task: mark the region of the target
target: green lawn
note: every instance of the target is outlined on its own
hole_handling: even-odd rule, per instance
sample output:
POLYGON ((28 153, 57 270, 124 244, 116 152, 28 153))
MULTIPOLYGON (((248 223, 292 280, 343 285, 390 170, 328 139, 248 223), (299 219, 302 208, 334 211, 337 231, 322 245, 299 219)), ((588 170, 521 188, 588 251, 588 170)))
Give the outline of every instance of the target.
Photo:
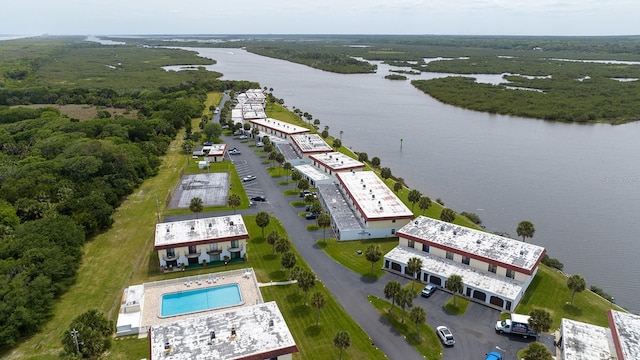
POLYGON ((348 241, 338 241, 334 238, 327 238, 326 244, 321 238, 317 244, 329 256, 339 263, 357 273, 364 276, 377 279, 381 277, 386 271, 381 268, 382 259, 374 264, 372 274, 372 264, 365 257, 364 253, 368 246, 373 245, 380 245, 383 256, 398 244, 398 238, 368 239, 348 241), (362 254, 357 254, 358 250, 362 250, 362 254))
MULTIPOLYGON (((541 264, 536 276, 527 290, 522 300, 516 309, 515 313, 528 314, 533 308, 541 308, 549 312, 553 320, 552 330, 560 327, 561 319, 566 318, 584 322, 605 327, 609 327, 606 312, 613 307, 610 302, 588 290, 576 294, 574 305, 571 305, 571 291, 566 287, 567 277, 563 274, 558 272, 553 269, 541 264)), ((614 309, 625 311, 614 305, 613 305, 614 309)))
POLYGON ((319 323, 316 327, 316 310, 308 304, 304 307, 303 300, 304 292, 298 293, 298 285, 263 287, 262 292, 265 301, 275 300, 278 304, 299 348, 300 352, 294 355, 294 359, 338 359, 339 351, 333 344, 333 338, 339 330, 344 330, 349 333, 351 341, 350 347, 343 351, 343 359, 384 359, 388 358, 381 351, 371 344, 371 340, 358 324, 351 320, 349 316, 341 306, 332 298, 330 293, 322 284, 317 282, 315 287, 310 293, 317 291, 324 293, 327 298, 327 305, 319 312, 319 323))
MULTIPOLYGON (((419 326, 419 337, 416 331, 416 324, 412 322, 409 317, 410 308, 406 308, 404 316, 405 322, 401 323, 402 315, 402 311, 398 306, 394 306, 390 313, 391 303, 372 295, 368 295, 368 299, 371 304, 389 324, 391 326, 406 339, 406 341, 427 359, 442 359, 442 347, 434 330, 428 324, 424 323, 419 326)), ((427 319, 429 315, 427 312, 427 319)))

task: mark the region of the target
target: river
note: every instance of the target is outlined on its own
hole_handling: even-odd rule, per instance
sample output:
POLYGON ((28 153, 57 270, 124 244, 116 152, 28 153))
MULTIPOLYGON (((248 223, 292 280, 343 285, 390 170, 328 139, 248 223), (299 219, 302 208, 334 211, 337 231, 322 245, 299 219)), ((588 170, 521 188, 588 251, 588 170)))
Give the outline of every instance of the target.
MULTIPOLYGON (((533 222, 536 230, 534 237, 528 241, 546 247, 549 255, 564 263, 566 273, 584 275, 588 285, 598 286, 615 297, 616 303, 636 313, 640 312, 640 267, 634 262, 640 253, 638 233, 640 223, 640 122, 614 126, 604 124, 584 125, 559 123, 470 111, 443 104, 417 90, 407 81, 384 80, 390 67, 380 63, 377 74, 344 75, 325 72, 301 65, 251 54, 241 49, 203 48, 187 48, 218 62, 206 68, 225 74, 222 79, 255 81, 274 90, 274 95, 285 100, 286 106, 308 112, 321 121, 320 127, 329 126, 329 132, 337 138, 341 130, 343 144, 381 159, 382 166, 390 167, 394 175, 402 177, 408 185, 460 212, 464 211, 478 213, 488 231, 504 231, 515 237, 517 224, 524 219, 533 222)), ((479 81, 496 82, 496 75, 477 75, 479 81)), ((409 78, 432 78, 445 74, 423 74, 409 78)))

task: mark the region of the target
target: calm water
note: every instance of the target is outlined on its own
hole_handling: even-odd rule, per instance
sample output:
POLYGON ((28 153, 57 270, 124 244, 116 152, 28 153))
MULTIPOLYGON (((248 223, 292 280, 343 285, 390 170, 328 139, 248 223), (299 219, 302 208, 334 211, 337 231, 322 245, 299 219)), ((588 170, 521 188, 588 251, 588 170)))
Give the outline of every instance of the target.
MULTIPOLYGON (((635 261, 640 253, 638 233, 640 224, 640 122, 617 126, 564 124, 514 117, 493 115, 465 110, 442 104, 412 87, 408 81, 391 81, 383 79, 390 67, 380 64, 378 74, 354 75, 334 74, 279 60, 254 55, 239 49, 203 49, 196 49, 202 55, 218 62, 208 68, 225 74, 223 79, 256 81, 269 88, 291 109, 295 106, 319 119, 321 128, 328 124, 330 133, 336 137, 343 130, 342 141, 354 150, 367 152, 369 157, 378 156, 384 166, 390 167, 394 175, 403 177, 409 185, 434 199, 439 198, 458 212, 465 211, 477 213, 489 231, 505 231, 516 237, 515 227, 522 220, 531 220, 537 232, 529 241, 546 247, 550 256, 562 260, 566 272, 582 274, 590 285, 598 286, 614 296, 617 303, 635 312, 640 312, 640 268, 635 261)), ((477 75, 479 81, 495 83, 501 81, 499 75, 477 75)), ((415 78, 433 78, 446 74, 423 74, 415 78)))

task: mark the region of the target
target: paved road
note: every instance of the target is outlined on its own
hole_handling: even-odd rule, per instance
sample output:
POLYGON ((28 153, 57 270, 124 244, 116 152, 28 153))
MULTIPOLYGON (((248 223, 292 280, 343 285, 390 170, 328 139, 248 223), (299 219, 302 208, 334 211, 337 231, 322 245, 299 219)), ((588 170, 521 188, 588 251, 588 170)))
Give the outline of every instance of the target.
MULTIPOLYGON (((252 173, 258 178, 250 184, 251 193, 265 195, 268 202, 258 202, 250 209, 240 211, 240 213, 250 214, 265 211, 279 219, 300 254, 341 305, 372 339, 373 346, 377 346, 391 359, 424 359, 402 336, 395 332, 369 303, 366 298, 369 294, 384 298, 384 286, 388 281, 396 280, 404 284, 408 283, 408 279, 389 273, 376 281, 361 276, 337 263, 316 246, 317 239, 322 238, 322 231, 311 232, 306 229, 309 221, 296 215, 299 211, 288 204, 298 196, 284 196, 283 192, 287 187, 278 185, 277 180, 270 177, 261 159, 254 152, 253 141, 242 142, 228 136, 226 140, 229 148, 237 147, 243 155, 232 156, 232 160, 242 164, 243 171, 252 173)), ((414 300, 414 306, 421 306, 427 311, 427 323, 434 328, 439 325, 447 325, 456 336, 456 346, 443 349, 443 360, 474 360, 483 359, 485 354, 499 346, 504 353, 506 359, 516 359, 516 352, 533 339, 525 340, 518 336, 511 336, 496 334, 493 327, 499 315, 498 311, 472 302, 463 316, 452 316, 443 309, 451 295, 443 291, 438 291, 427 299, 419 297, 414 300)), ((542 336, 541 341, 550 348, 553 341, 550 336, 542 336)))

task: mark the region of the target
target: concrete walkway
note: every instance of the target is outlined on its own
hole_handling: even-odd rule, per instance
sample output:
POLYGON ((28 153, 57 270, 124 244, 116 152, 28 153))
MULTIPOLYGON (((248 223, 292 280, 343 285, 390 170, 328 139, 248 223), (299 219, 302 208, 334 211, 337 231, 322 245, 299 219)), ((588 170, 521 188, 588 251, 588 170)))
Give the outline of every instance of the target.
POLYGON ((297 280, 291 280, 287 281, 273 282, 267 283, 258 283, 259 288, 260 287, 275 286, 288 285, 297 283, 297 280))

